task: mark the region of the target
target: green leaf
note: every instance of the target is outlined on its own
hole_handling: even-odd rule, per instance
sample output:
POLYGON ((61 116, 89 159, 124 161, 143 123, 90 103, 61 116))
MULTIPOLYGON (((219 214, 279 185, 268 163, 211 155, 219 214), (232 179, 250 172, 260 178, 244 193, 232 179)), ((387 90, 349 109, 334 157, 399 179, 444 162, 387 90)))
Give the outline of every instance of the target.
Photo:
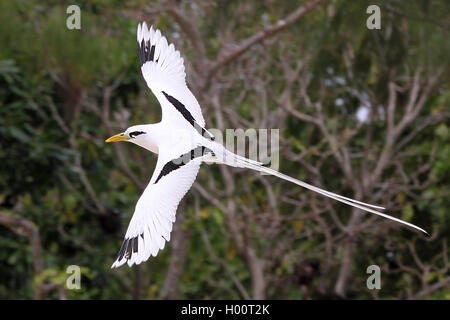
POLYGON ((436 134, 444 140, 448 139, 449 135, 449 130, 447 126, 443 123, 436 128, 436 134))
POLYGON ((414 214, 414 210, 412 206, 409 204, 402 208, 402 219, 406 221, 411 221, 412 218, 414 214))

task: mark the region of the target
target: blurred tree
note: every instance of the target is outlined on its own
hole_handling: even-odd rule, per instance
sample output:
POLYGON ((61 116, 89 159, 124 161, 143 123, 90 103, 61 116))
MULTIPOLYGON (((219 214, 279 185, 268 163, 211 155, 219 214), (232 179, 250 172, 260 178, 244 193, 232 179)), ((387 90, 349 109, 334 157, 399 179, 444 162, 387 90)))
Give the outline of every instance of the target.
POLYGON ((18 1, 0 1, 0 172, 0 298, 140 299, 145 298, 247 299, 356 298, 450 298, 449 253, 449 103, 449 1, 383 1, 381 5, 381 30, 366 29, 367 8, 373 1, 180 1, 81 1, 81 30, 68 30, 65 26, 67 1, 18 1), (180 207, 170 244, 158 256, 135 268, 110 269, 136 202, 154 170, 155 157, 141 149, 125 144, 104 145, 105 138, 133 124, 159 121, 161 109, 140 75, 135 40, 137 20, 158 26, 185 58, 187 81, 202 106, 208 127, 225 128, 280 128, 280 171, 349 197, 385 206, 389 213, 415 223, 432 232, 428 239, 400 226, 337 203, 273 178, 222 166, 203 166, 194 186, 180 207), (75 291, 65 289, 66 267, 73 264, 82 266, 82 289, 75 291), (372 263, 382 267, 382 289, 376 292, 366 289, 366 267, 372 263))

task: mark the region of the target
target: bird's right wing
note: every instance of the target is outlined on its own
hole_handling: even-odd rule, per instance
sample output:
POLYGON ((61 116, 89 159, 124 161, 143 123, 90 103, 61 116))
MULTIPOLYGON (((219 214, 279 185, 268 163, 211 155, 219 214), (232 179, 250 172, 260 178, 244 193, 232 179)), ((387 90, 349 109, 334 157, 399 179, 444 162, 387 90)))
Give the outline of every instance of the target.
POLYGON ((112 268, 121 266, 127 262, 129 266, 140 263, 147 260, 151 255, 156 256, 159 250, 163 249, 166 241, 170 241, 170 235, 175 218, 177 208, 181 200, 191 187, 194 182, 200 167, 201 160, 212 154, 211 150, 202 146, 198 146, 179 155, 173 148, 163 148, 159 154, 157 164, 150 182, 139 199, 136 205, 135 210, 126 233, 125 238, 116 260, 113 264, 112 268))
POLYGON ((204 129, 205 123, 199 103, 187 86, 185 80, 186 75, 185 73, 184 60, 180 57, 180 53, 175 49, 173 44, 169 45, 166 39, 159 30, 154 30, 152 26, 149 30, 145 22, 138 25, 137 34, 137 39, 139 47, 139 55, 142 74, 148 86, 156 97, 161 105, 162 109, 162 122, 169 126, 180 127, 192 127, 204 136, 212 138, 212 135, 208 131, 204 129))

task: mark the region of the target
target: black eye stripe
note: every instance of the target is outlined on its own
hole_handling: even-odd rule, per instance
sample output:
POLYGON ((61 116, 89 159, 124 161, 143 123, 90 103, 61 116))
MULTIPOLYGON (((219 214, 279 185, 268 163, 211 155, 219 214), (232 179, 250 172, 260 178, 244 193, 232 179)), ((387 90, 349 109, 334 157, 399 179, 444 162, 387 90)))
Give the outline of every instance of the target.
POLYGON ((145 132, 141 131, 135 131, 133 132, 132 132, 129 134, 130 138, 134 138, 134 137, 139 135, 141 134, 145 134, 145 132))

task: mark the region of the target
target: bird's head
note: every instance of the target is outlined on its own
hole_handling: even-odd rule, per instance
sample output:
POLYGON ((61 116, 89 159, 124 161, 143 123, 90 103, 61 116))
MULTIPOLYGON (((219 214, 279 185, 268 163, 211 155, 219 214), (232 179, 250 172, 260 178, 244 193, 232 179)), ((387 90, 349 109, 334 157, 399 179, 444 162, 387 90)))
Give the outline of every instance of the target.
POLYGON ((156 151, 149 134, 151 125, 137 125, 130 127, 123 132, 115 135, 105 140, 107 143, 111 142, 126 141, 131 142, 153 152, 157 152, 156 151))

